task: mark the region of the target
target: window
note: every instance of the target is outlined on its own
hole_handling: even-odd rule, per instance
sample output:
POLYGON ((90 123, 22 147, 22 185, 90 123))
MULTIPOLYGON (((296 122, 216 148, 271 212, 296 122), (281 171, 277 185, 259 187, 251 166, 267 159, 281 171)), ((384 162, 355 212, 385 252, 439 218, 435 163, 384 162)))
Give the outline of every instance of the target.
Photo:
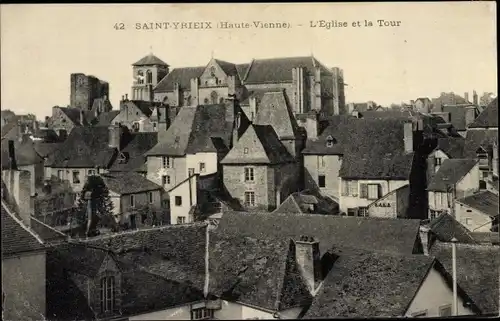
POLYGON ((154 196, 153 192, 149 192, 148 195, 149 203, 153 203, 154 201, 154 196))
POLYGON ((130 195, 130 205, 131 207, 135 207, 135 197, 134 195, 130 195))
POLYGON ((379 198, 379 194, 378 191, 379 185, 377 184, 368 184, 368 199, 372 200, 376 200, 379 198))
POLYGON ((358 215, 363 217, 368 216, 368 208, 366 207, 360 207, 358 211, 358 215))
POLYGON ((214 310, 205 308, 199 308, 197 309, 193 309, 191 312, 191 320, 214 319, 214 310))
POLYGON ((151 84, 153 80, 152 72, 149 70, 147 70, 146 75, 146 82, 147 84, 151 84))
POLYGON ((102 313, 108 312, 112 312, 114 310, 115 302, 115 281, 113 276, 109 276, 101 279, 100 285, 101 287, 100 297, 101 309, 102 313))
POLYGON ((75 184, 79 184, 81 183, 80 178, 80 171, 73 171, 73 183, 75 184))
POLYGON ((188 176, 190 177, 194 175, 195 171, 195 169, 193 168, 188 168, 188 176))
POLYGON ((210 95, 211 103, 213 104, 217 104, 218 100, 218 96, 217 92, 213 91, 210 95))
POLYGON ((140 126, 138 122, 134 122, 132 126, 133 131, 135 132, 139 132, 140 128, 140 126))
POLYGON ((157 123, 155 122, 152 123, 153 127, 153 130, 156 131, 157 129, 157 123))
POLYGON ((246 182, 253 182, 254 180, 254 168, 249 167, 244 169, 245 179, 246 182))
POLYGON ((248 148, 244 148, 244 154, 248 154, 248 150, 249 152, 248 148))
POLYGON ((437 166, 441 166, 442 162, 442 159, 440 158, 435 158, 434 163, 435 161, 434 165, 437 166))
POLYGON ((336 142, 336 141, 332 136, 328 136, 326 140, 326 146, 328 147, 332 147, 336 142))
POLYGON ((170 184, 170 177, 169 175, 165 175, 163 176, 162 177, 162 185, 165 185, 170 184))
POLYGON ((246 207, 247 206, 251 207, 255 206, 255 193, 253 192, 245 192, 244 196, 245 196, 244 202, 246 207))
POLYGON ((185 218, 184 216, 181 216, 177 217, 177 224, 183 224, 187 223, 185 222, 185 218))
POLYGON ((143 84, 144 82, 144 74, 142 70, 139 70, 137 73, 137 83, 139 84, 143 84))
POLYGON ((182 197, 180 196, 175 196, 175 206, 182 206, 182 197))
POLYGON ((429 216, 430 220, 431 220, 435 219, 438 215, 439 214, 438 211, 432 210, 430 210, 430 218, 429 216))
POLYGON ((451 305, 447 305, 439 307, 439 316, 451 316, 452 314, 452 310, 451 305))
POLYGON ((427 310, 423 310, 425 311, 420 311, 412 314, 412 317, 423 317, 427 316, 427 310))
POLYGON ((95 175, 95 170, 88 170, 88 176, 92 176, 95 175))
POLYGON ((351 196, 358 196, 358 182, 356 181, 352 181, 348 183, 350 183, 349 190, 351 196))
POLYGON ((206 171, 206 167, 205 163, 201 162, 199 165, 200 171, 200 173, 204 173, 206 171))
POLYGON ((324 175, 320 175, 319 177, 318 175, 318 184, 320 188, 326 187, 325 175, 324 177, 324 175))
POLYGON ((347 215, 350 216, 357 216, 357 209, 355 208, 348 208, 347 211, 347 215))
POLYGON ((57 173, 57 177, 62 180, 63 179, 64 171, 62 170, 58 170, 57 173))
POLYGON ((163 156, 162 159, 163 168, 171 168, 172 163, 173 163, 170 158, 170 157, 163 156))
POLYGON ((326 164, 325 156, 318 156, 318 167, 320 168, 324 168, 326 164))

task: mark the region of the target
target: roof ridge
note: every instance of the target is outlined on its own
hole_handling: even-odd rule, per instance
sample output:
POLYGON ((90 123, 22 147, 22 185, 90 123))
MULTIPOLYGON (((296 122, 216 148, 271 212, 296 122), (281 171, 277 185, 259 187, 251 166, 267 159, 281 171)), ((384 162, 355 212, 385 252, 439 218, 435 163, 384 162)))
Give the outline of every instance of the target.
POLYGON ((31 234, 41 245, 44 245, 44 243, 42 239, 30 228, 26 226, 25 225, 20 219, 15 216, 7 205, 7 204, 2 198, 1 204, 2 206, 11 218, 25 230, 31 234))
POLYGON ((67 235, 56 229, 51 226, 46 224, 43 222, 39 220, 34 216, 30 216, 30 219, 33 220, 37 221, 37 222, 53 231, 57 233, 66 237, 67 237, 67 235))

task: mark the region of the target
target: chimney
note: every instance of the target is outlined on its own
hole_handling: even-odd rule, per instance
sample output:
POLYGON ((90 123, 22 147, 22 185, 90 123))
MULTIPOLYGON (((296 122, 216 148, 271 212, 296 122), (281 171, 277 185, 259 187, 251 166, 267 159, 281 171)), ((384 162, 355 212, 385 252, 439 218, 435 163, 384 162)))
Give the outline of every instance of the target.
POLYGON ((83 127, 84 123, 84 114, 83 110, 80 110, 80 125, 82 125, 83 127))
POLYGON ((128 93, 126 93, 125 96, 125 101, 128 101, 128 93))
POLYGON ((476 91, 474 89, 473 94, 473 104, 477 106, 478 104, 478 96, 476 91))
POLYGON ((251 118, 250 121, 253 122, 254 122, 256 114, 257 114, 257 101, 255 96, 251 96, 249 99, 249 105, 251 114, 250 117, 251 118))
POLYGON ((467 108, 466 106, 465 119, 465 123, 466 129, 475 119, 476 114, 475 113, 476 107, 474 106, 468 106, 467 108))
POLYGON ((319 246, 319 242, 312 237, 308 236, 300 236, 300 239, 295 241, 295 256, 296 262, 302 275, 308 286, 310 291, 313 292, 317 289, 316 288, 321 280, 322 276, 321 270, 321 262, 319 246))
POLYGON ((16 170, 17 168, 17 164, 16 159, 14 142, 13 140, 9 140, 8 143, 8 152, 10 164, 10 169, 12 170, 16 170))
POLYGON ((34 201, 35 197, 32 194, 31 173, 28 171, 16 171, 16 175, 18 172, 18 187, 17 194, 14 187, 14 197, 17 197, 16 201, 18 209, 18 214, 22 219, 24 224, 29 227, 31 226, 31 217, 34 213, 34 201))
POLYGON ((114 124, 110 126, 109 125, 108 131, 109 137, 108 144, 109 142, 109 147, 113 148, 117 148, 120 149, 121 143, 121 138, 122 130, 120 125, 118 124, 114 124))
POLYGON ((227 83, 228 81, 228 96, 231 96, 229 97, 236 95, 236 78, 233 74, 233 76, 228 76, 227 83))
POLYGON ((191 102, 191 106, 198 106, 199 104, 199 93, 198 78, 192 78, 190 81, 190 86, 191 102))
POLYGON ((429 255, 429 251, 431 243, 429 241, 429 233, 430 229, 428 226, 422 225, 421 225, 419 229, 420 231, 420 237, 423 248, 423 254, 427 256, 429 255))
POLYGON ((404 144, 405 152, 409 153, 414 151, 413 148, 413 123, 411 122, 407 122, 405 123, 404 124, 404 144))
POLYGON ((465 100, 468 102, 469 102, 469 97, 468 92, 465 92, 464 95, 465 100))
POLYGON ((235 97, 228 97, 227 99, 226 97, 225 108, 225 121, 228 123, 234 123, 235 119, 235 116, 236 102, 234 98, 235 97))
POLYGON ((89 236, 90 234, 91 229, 93 221, 92 199, 92 192, 88 191, 84 193, 84 199, 86 200, 87 204, 86 213, 87 219, 86 236, 89 236))
POLYGON ((239 132, 241 124, 241 113, 239 110, 236 115, 236 116, 233 129, 232 146, 233 147, 235 146, 239 139, 239 132))

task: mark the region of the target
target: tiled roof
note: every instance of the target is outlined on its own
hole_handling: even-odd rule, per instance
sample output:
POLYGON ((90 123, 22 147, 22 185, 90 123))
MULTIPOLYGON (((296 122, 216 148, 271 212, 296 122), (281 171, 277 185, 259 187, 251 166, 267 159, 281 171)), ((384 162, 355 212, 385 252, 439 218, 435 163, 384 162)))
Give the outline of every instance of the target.
POLYGON ((119 110, 112 110, 108 112, 104 112, 100 113, 97 119, 97 123, 96 126, 110 126, 113 120, 120 112, 119 110))
POLYGON ((150 54, 144 57, 132 65, 135 66, 140 66, 155 65, 159 65, 168 66, 168 64, 167 64, 157 57, 151 53, 150 54))
POLYGON ((154 107, 161 104, 162 103, 157 102, 153 102, 140 100, 128 100, 124 102, 126 104, 133 105, 139 109, 146 117, 150 117, 153 111, 154 107))
POLYGON ((462 158, 464 155, 464 149, 466 140, 461 137, 451 137, 450 136, 446 137, 438 138, 437 145, 435 150, 440 150, 444 152, 448 157, 453 158, 462 158))
POLYGON ((144 177, 140 174, 135 172, 115 172, 113 173, 107 173, 101 175, 105 183, 109 190, 116 193, 120 195, 132 194, 139 193, 161 189, 162 187, 156 184, 144 177))
POLYGON ((125 163, 120 163, 119 156, 115 161, 111 167, 109 171, 146 171, 145 165, 146 163, 146 158, 145 153, 157 144, 158 140, 158 132, 139 132, 137 133, 132 133, 130 142, 125 148, 121 150, 121 154, 125 154, 128 159, 125 163))
POLYGON ((1 210, 1 229, 2 233, 1 237, 2 253, 2 259, 7 256, 26 252, 43 250, 44 246, 42 240, 35 234, 25 227, 21 221, 10 212, 3 200, 2 199, 1 210))
POLYGON ((383 155, 381 150, 377 152, 373 151, 373 153, 369 154, 361 152, 356 154, 352 153, 347 154, 344 158, 340 169, 339 176, 345 179, 384 179, 405 180, 409 179, 413 163, 414 153, 395 153, 396 155, 389 153, 383 155))
POLYGON ((476 164, 478 160, 470 159, 446 159, 442 164, 437 172, 434 176, 429 184, 427 189, 430 191, 436 191, 445 192, 449 191, 451 187, 462 179, 476 164))
MULTIPOLYGON (((483 314, 490 313, 498 313, 499 295, 499 282, 500 256, 500 246, 493 246, 465 244, 456 244, 457 268, 457 275, 458 283, 478 306, 483 314)), ((445 267, 448 271, 452 271, 452 244, 437 242, 431 250, 431 255, 434 255, 445 267)))
POLYGON ((466 141, 464 150, 464 154, 466 158, 476 158, 477 154, 476 152, 479 147, 486 149, 494 143, 498 143, 498 131, 489 129, 477 129, 473 130, 468 130, 466 134, 466 141))
POLYGON ((287 103, 284 91, 276 91, 274 92, 268 92, 263 95, 255 116, 254 124, 259 125, 271 125, 280 139, 295 138, 298 126, 291 110, 287 103))
POLYGON ((439 241, 446 242, 451 242, 452 238, 456 238, 459 243, 475 243, 474 239, 473 239, 466 228, 453 217, 447 213, 443 213, 429 223, 429 228, 432 233, 439 241))
POLYGON ((227 237, 216 233, 211 235, 210 266, 211 284, 210 289, 212 293, 219 296, 223 299, 240 302, 270 310, 282 310, 293 307, 302 306, 311 301, 311 297, 294 260, 293 243, 288 240, 284 240, 277 242, 264 239, 245 237, 227 237))
POLYGON ((251 125, 245 132, 235 145, 224 158, 220 164, 279 164, 292 162, 295 160, 283 144, 282 144, 272 126, 256 125, 251 125), (248 154, 245 155, 244 149, 248 149, 248 154))
POLYGON ((31 217, 31 227, 36 234, 45 242, 54 242, 63 241, 67 239, 66 235, 51 227, 38 220, 37 218, 31 217))
POLYGON ((255 97, 256 101, 256 104, 259 105, 261 101, 263 96, 268 92, 276 92, 276 89, 272 88, 272 89, 267 88, 269 89, 254 89, 248 92, 246 96, 242 98, 241 105, 248 106, 250 103, 250 98, 251 98, 255 97))
MULTIPOLYGON (((76 125, 84 125, 86 124, 81 124, 81 114, 82 110, 80 108, 68 107, 59 107, 62 112, 76 125)), ((86 117, 84 117, 84 122, 86 119, 86 117)))
POLYGON ((321 73, 331 75, 332 73, 317 60, 313 56, 308 57, 293 57, 283 58, 261 59, 257 59, 253 60, 249 67, 246 78, 244 80, 245 84, 275 83, 278 82, 292 82, 292 69, 296 67, 301 67, 305 68, 306 73, 313 76, 315 71, 315 66, 319 66, 321 69, 321 73))
MULTIPOLYGON (((473 105, 465 106, 467 105, 463 106, 443 106, 443 112, 446 112, 450 114, 450 117, 451 123, 455 129, 462 131, 467 129, 466 122, 466 112, 467 108, 472 106, 473 108, 473 105)), ((478 111, 476 107, 475 109, 475 116, 477 116, 479 112, 478 111)))
POLYGON ((494 127, 498 128, 498 105, 497 98, 495 98, 481 113, 469 127, 472 128, 489 128, 494 127))
POLYGON ((308 192, 296 192, 289 195, 278 207, 273 213, 290 214, 338 214, 338 210, 339 206, 335 201, 326 197, 322 197, 321 195, 314 195, 308 192), (311 204, 314 207, 311 210, 311 204))
POLYGON ((323 285, 306 314, 304 318, 351 318, 374 317, 401 317, 405 315, 406 311, 434 263, 433 259, 423 255, 404 256, 398 255, 391 255, 374 252, 346 249, 332 249, 332 252, 339 256, 330 272, 324 281, 323 285))
POLYGON ((230 140, 232 136, 233 123, 225 121, 225 115, 227 106, 224 104, 216 105, 202 105, 194 107, 188 106, 182 107, 169 128, 163 137, 146 155, 151 156, 161 155, 170 156, 182 156, 187 153, 191 154, 201 152, 218 152, 218 145, 213 139, 222 139, 225 146, 230 146, 230 140))
POLYGON ((56 150, 62 146, 62 143, 47 143, 36 141, 34 143, 34 148, 37 153, 42 157, 46 157, 56 150))
POLYGON ((247 64, 237 64, 236 67, 240 80, 243 81, 244 78, 250 64, 246 63, 247 64))
POLYGON ((476 193, 470 196, 457 200, 459 202, 477 210, 483 213, 492 217, 499 215, 499 199, 498 195, 496 195, 489 191, 481 191, 483 192, 476 193))
MULTIPOLYGON (((36 151, 33 143, 30 139, 22 142, 14 141, 14 145, 15 161, 17 166, 24 166, 38 164, 43 163, 43 159, 36 151)), ((10 168, 10 164, 8 140, 1 140, 1 161, 2 169, 10 168)))
MULTIPOLYGON (((93 167, 97 166, 107 168, 117 153, 117 149, 109 147, 109 133, 107 127, 82 127, 75 127, 70 133, 67 139, 62 143, 61 147, 48 156, 45 166, 69 168, 74 167, 93 167)), ((122 138, 122 149, 129 142, 129 136, 125 134, 122 138)))
POLYGON ((3 126, 1 126, 1 138, 2 138, 8 134, 9 132, 15 128, 17 128, 18 124, 16 120, 14 119, 15 120, 11 120, 3 126))
POLYGON ((222 60, 216 59, 214 59, 215 61, 223 70, 228 76, 234 76, 232 75, 238 76, 238 72, 237 67, 234 63, 228 62, 222 60))
POLYGON ((219 224, 218 231, 228 235, 236 235, 263 239, 267 238, 272 239, 298 238, 302 235, 311 235, 318 239, 321 253, 325 253, 332 245, 345 246, 350 246, 358 248, 371 250, 375 249, 389 252, 413 254, 415 246, 419 244, 419 231, 420 221, 415 219, 382 219, 362 217, 350 217, 331 215, 297 214, 226 212, 222 217, 219 224))
POLYGON ((154 89, 154 92, 165 92, 174 90, 174 84, 178 82, 180 89, 190 91, 190 83, 191 79, 201 76, 206 67, 202 66, 200 67, 192 67, 176 68, 172 70, 158 83, 154 89))

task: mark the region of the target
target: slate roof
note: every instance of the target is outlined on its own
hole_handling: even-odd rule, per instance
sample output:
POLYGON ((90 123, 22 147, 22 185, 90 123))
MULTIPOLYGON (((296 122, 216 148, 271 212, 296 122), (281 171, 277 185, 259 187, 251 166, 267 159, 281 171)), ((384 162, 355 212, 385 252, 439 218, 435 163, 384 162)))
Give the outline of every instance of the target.
POLYGON ((47 143, 36 141, 34 143, 34 148, 37 153, 42 157, 46 157, 57 149, 62 146, 62 143, 47 143))
POLYGON ((146 117, 150 117, 153 112, 154 107, 162 103, 139 100, 128 100, 124 102, 126 104, 133 105, 139 109, 146 117))
POLYGON ((41 239, 28 230, 14 214, 10 212, 3 200, 2 199, 1 210, 1 229, 2 233, 1 237, 2 253, 2 258, 17 254, 33 251, 43 250, 45 248, 41 239))
POLYGON ((339 204, 329 198, 318 195, 314 195, 310 193, 306 192, 296 192, 289 195, 278 207, 273 213, 292 214, 338 214, 339 208, 339 204), (314 206, 314 210, 311 210, 311 205, 314 206))
POLYGON ((466 158, 476 158, 477 156, 476 152, 479 147, 487 148, 494 143, 498 143, 498 130, 477 129, 475 130, 468 130, 466 134, 466 141, 465 145, 464 152, 466 158))
POLYGON ((339 256, 304 318, 327 318, 338 317, 342 318, 381 317, 399 317, 403 316, 430 270, 436 263, 433 258, 422 255, 405 256, 384 254, 375 252, 346 249, 332 249, 332 252, 339 256))
MULTIPOLYGON (((474 105, 471 105, 467 106, 443 106, 443 111, 449 113, 450 113, 451 123, 455 129, 462 131, 467 129, 466 122, 466 112, 467 108, 472 106, 474 105)), ((475 108, 475 116, 477 116, 478 112, 477 108, 475 108)))
POLYGON ((121 153, 127 155, 128 159, 125 163, 120 163, 119 156, 115 161, 109 170, 112 171, 126 172, 131 171, 143 172, 147 171, 146 164, 147 157, 146 159, 145 153, 153 147, 158 143, 158 132, 139 132, 137 133, 132 133, 130 142, 125 148, 121 150, 121 153))
POLYGON ((42 242, 56 242, 63 241, 67 239, 67 236, 64 234, 38 220, 37 218, 31 217, 31 227, 34 232, 44 241, 42 242))
POLYGON ((256 104, 259 105, 264 95, 265 94, 269 92, 276 92, 276 88, 271 89, 267 88, 268 89, 254 89, 249 91, 247 95, 243 98, 240 104, 246 106, 250 105, 250 98, 251 98, 255 97, 256 101, 256 104))
POLYGON ((214 60, 222 69, 226 74, 226 75, 231 76, 235 75, 235 76, 239 75, 238 72, 236 65, 233 63, 217 59, 214 59, 214 60))
POLYGON ((113 120, 120 112, 119 110, 112 110, 108 112, 104 112, 100 113, 97 119, 97 123, 96 126, 109 126, 111 125, 113 120))
POLYGON ((168 66, 168 64, 167 64, 157 57, 151 53, 150 54, 140 59, 140 60, 133 64, 133 66, 142 66, 155 65, 159 65, 168 66))
POLYGON ((414 252, 414 248, 420 244, 419 237, 419 229, 420 221, 415 219, 383 219, 363 217, 350 217, 331 215, 295 214, 232 212, 225 212, 219 223, 218 231, 227 235, 238 235, 242 237, 252 237, 258 239, 272 239, 277 240, 290 238, 295 239, 303 235, 310 235, 318 239, 321 253, 325 253, 332 245, 345 246, 352 246, 357 248, 371 250, 376 249, 382 251, 411 254, 414 252))
POLYGON ((332 72, 322 65, 318 60, 311 56, 306 57, 290 57, 282 58, 260 59, 254 59, 251 63, 244 80, 244 84, 280 83, 278 82, 292 82, 292 69, 296 67, 301 67, 305 68, 306 73, 310 75, 314 75, 315 67, 319 66, 322 74, 332 75, 332 72))
POLYGON ((245 76, 247 71, 250 64, 246 63, 244 64, 236 64, 236 68, 240 79, 242 82, 245 76))
POLYGON ((435 150, 440 150, 444 152, 449 158, 463 158, 464 154, 464 150, 466 141, 463 137, 453 137, 447 136, 449 137, 444 137, 438 138, 437 145, 435 150))
MULTIPOLYGON (((31 140, 27 140, 22 142, 14 141, 14 149, 15 161, 17 166, 24 166, 38 164, 43 163, 43 158, 37 153, 31 140)), ((1 140, 1 164, 2 169, 6 169, 10 168, 10 160, 9 153, 8 140, 1 140)))
MULTIPOLYGON (((464 244, 456 244, 457 266, 457 275, 458 283, 463 289, 478 306, 483 314, 490 313, 498 313, 499 295, 499 288, 500 250, 500 246, 464 244)), ((452 268, 452 251, 450 243, 445 243, 437 242, 431 250, 431 255, 434 255, 444 266, 450 272, 452 268)))
MULTIPOLYGON (((93 167, 97 166, 107 168, 117 155, 117 149, 109 147, 109 133, 107 127, 75 127, 70 133, 68 137, 59 148, 49 155, 44 166, 55 167, 70 168, 93 167)), ((122 149, 129 141, 128 135, 122 136, 122 149)))
POLYGON ((476 193, 467 197, 457 200, 457 202, 464 204, 481 212, 492 217, 499 215, 499 199, 498 195, 496 195, 489 191, 481 191, 483 192, 476 193))
POLYGON ((276 91, 274 92, 268 92, 262 95, 262 99, 255 116, 254 124, 259 125, 271 125, 280 139, 295 138, 296 136, 298 126, 291 110, 287 102, 284 91, 276 91))
POLYGON ((162 139, 156 146, 146 153, 147 156, 156 156, 160 155, 169 156, 181 156, 201 152, 217 152, 219 144, 213 139, 221 139, 225 146, 230 146, 231 142, 233 123, 225 120, 226 104, 218 104, 216 105, 202 105, 194 107, 190 106, 182 107, 162 139))
POLYGON ((470 172, 472 168, 476 165, 477 161, 473 159, 447 159, 443 161, 443 162, 438 171, 434 176, 428 186, 427 190, 432 191, 446 192, 453 188, 453 185, 459 182, 466 174, 470 172))
POLYGON ((76 125, 85 125, 86 123, 85 124, 86 117, 84 117, 84 124, 81 123, 81 114, 82 110, 80 108, 68 107, 59 107, 62 112, 76 125))
POLYGON ((8 122, 3 126, 1 126, 1 138, 3 138, 12 130, 18 126, 17 120, 15 119, 13 120, 11 120, 8 122))
POLYGON ((443 213, 429 223, 429 228, 432 233, 436 238, 438 240, 442 242, 451 242, 452 238, 456 238, 459 243, 476 243, 471 235, 470 235, 468 230, 452 216, 446 213, 443 213))
MULTIPOLYGON (((268 125, 251 125, 231 150, 221 162, 221 164, 229 165, 232 164, 280 164, 293 162, 294 158, 279 139, 272 126, 268 125), (263 157, 258 153, 254 153, 242 156, 242 149, 246 148, 246 137, 252 137, 249 135, 255 135, 257 139, 260 143, 264 151, 265 157, 263 157)), ((248 147, 255 146, 254 141, 248 147)))
POLYGON ((212 293, 224 299, 248 304, 270 310, 282 310, 307 304, 311 301, 311 296, 295 262, 294 251, 294 244, 289 240, 283 240, 279 242, 247 237, 228 237, 214 232, 211 236, 210 259, 210 270, 211 280, 210 289, 212 293))
POLYGON ((174 90, 174 84, 178 83, 180 89, 190 91, 190 82, 192 78, 196 78, 200 76, 203 72, 207 66, 201 66, 199 67, 190 67, 176 68, 170 71, 154 88, 154 92, 166 92, 174 90))
POLYGON ((431 99, 432 105, 433 105, 433 109, 438 109, 445 105, 470 104, 469 103, 465 98, 453 93, 444 93, 444 96, 443 94, 436 98, 431 99))
POLYGON ((469 128, 489 128, 493 127, 498 128, 498 102, 496 97, 480 114, 475 120, 474 122, 470 124, 469 128))
POLYGON ((140 174, 135 172, 117 172, 113 173, 109 173, 103 174, 101 176, 109 190, 118 194, 123 195, 139 193, 161 189, 162 187, 154 183, 146 178, 140 174))

